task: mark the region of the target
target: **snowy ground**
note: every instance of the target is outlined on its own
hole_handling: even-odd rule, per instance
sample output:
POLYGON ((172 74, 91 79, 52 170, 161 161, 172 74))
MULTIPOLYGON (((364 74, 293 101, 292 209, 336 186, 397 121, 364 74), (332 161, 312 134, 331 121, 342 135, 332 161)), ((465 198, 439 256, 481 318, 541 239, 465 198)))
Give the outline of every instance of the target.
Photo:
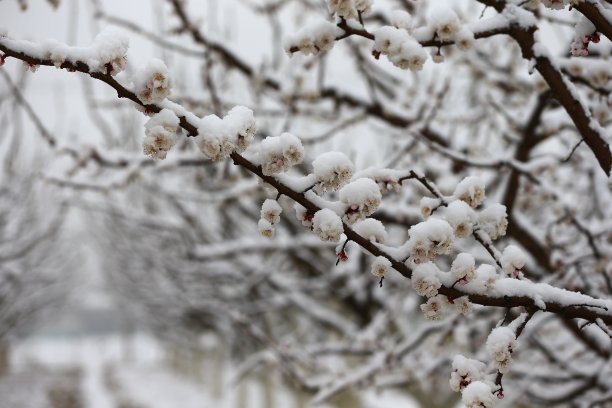
MULTIPOLYGON (((278 378, 273 375, 268 378, 268 388, 264 387, 264 381, 248 380, 238 385, 231 385, 234 372, 225 360, 215 359, 214 352, 189 367, 177 368, 177 361, 169 358, 170 353, 151 337, 141 334, 127 338, 116 334, 106 336, 60 337, 35 337, 22 342, 13 348, 11 374, 0 378, 0 408, 144 408, 263 407, 268 408, 309 407, 308 398, 300 398, 281 384, 278 378)), ((382 393, 364 392, 357 405, 323 405, 328 407, 345 406, 359 406, 376 408, 391 407, 410 407, 414 405, 405 397, 390 391, 382 393)))

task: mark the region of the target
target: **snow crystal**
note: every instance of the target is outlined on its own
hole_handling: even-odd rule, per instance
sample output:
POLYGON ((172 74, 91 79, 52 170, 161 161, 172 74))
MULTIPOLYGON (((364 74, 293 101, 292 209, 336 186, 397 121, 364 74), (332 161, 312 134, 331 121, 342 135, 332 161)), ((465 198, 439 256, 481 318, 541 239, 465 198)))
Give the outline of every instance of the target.
POLYGON ((337 242, 344 230, 341 218, 332 210, 325 208, 316 212, 313 218, 312 225, 313 223, 313 232, 319 236, 322 240, 327 241, 337 242))

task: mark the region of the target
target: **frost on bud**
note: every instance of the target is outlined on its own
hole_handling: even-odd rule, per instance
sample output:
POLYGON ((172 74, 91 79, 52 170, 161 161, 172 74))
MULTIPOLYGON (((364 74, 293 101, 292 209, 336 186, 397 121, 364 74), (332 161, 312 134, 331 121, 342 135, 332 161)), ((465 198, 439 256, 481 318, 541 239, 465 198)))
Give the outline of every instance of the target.
POLYGON ((509 276, 513 278, 521 278, 522 274, 521 270, 525 265, 526 261, 526 257, 523 251, 518 247, 514 245, 508 245, 504 250, 501 259, 501 263, 503 271, 509 276))
POLYGON ((318 182, 317 187, 317 192, 335 191, 344 186, 351 178, 353 174, 354 168, 353 164, 347 156, 340 152, 328 152, 320 155, 312 162, 313 172, 318 182))
POLYGON ((446 208, 444 212, 444 216, 446 220, 452 227, 456 236, 459 237, 465 237, 470 235, 473 230, 473 226, 476 217, 472 208, 465 202, 460 200, 457 200, 450 203, 446 208))
POLYGON ((421 215, 426 219, 432 214, 433 210, 439 207, 440 205, 440 200, 436 198, 427 197, 423 197, 420 201, 420 207, 421 215))
POLYGON ((148 120, 145 124, 145 136, 142 143, 143 147, 143 153, 148 156, 158 159, 164 159, 169 151, 175 143, 177 138, 177 132, 179 124, 179 120, 175 113, 167 109, 163 109, 148 120))
POLYGON ((480 212, 478 219, 478 227, 488 234, 491 239, 494 240, 506 234, 508 223, 507 218, 506 207, 501 204, 493 204, 480 212))
POLYGON ((453 194, 454 197, 467 203, 473 208, 475 208, 482 204, 485 198, 485 189, 484 182, 479 177, 471 176, 463 179, 457 186, 453 194))
POLYGON ((411 280, 412 280, 412 286, 419 296, 431 297, 436 296, 441 285, 438 275, 440 271, 435 264, 429 262, 421 264, 414 268, 411 280))
POLYGON ((342 187, 339 192, 339 198, 342 203, 346 205, 346 210, 344 218, 347 222, 351 224, 368 216, 374 213, 381 203, 382 196, 379 188, 376 182, 368 178, 359 178, 342 187))
POLYGON ((322 240, 327 241, 337 242, 344 230, 341 218, 332 210, 325 208, 316 212, 312 220, 313 232, 319 236, 322 240))
POLYGON ((373 261, 371 269, 371 273, 376 277, 380 278, 384 277, 387 272, 391 269, 392 265, 391 261, 385 257, 379 256, 373 261))
POLYGON ((430 297, 426 303, 420 305, 420 308, 426 318, 430 320, 440 320, 442 319, 445 307, 445 301, 442 296, 438 296, 430 297))
POLYGON ((462 402, 465 404, 466 408, 494 408, 494 400, 491 388, 489 385, 481 381, 474 381, 465 387, 462 394, 462 402))
POLYGON ((200 120, 198 127, 198 135, 195 139, 196 144, 202 153, 212 160, 215 161, 223 159, 229 156, 235 147, 231 140, 226 124, 222 119, 215 115, 208 115, 200 120))
POLYGON ((508 371, 511 360, 511 355, 516 346, 516 336, 514 331, 507 327, 497 327, 491 331, 487 339, 486 346, 487 351, 495 366, 501 373, 505 373, 508 371))
POLYGON ((410 237, 407 244, 410 252, 410 258, 416 263, 432 260, 438 255, 448 253, 452 245, 454 237, 452 227, 446 221, 435 218, 429 218, 428 220, 414 225, 410 228, 409 233, 410 237))
POLYGON ((168 70, 164 62, 158 59, 151 59, 147 64, 139 69, 133 79, 136 94, 140 101, 145 105, 152 104, 157 104, 161 102, 170 94, 171 86, 171 81, 168 70))
POLYGON ((268 238, 272 238, 274 235, 274 228, 271 223, 267 220, 263 218, 259 220, 258 225, 258 229, 261 235, 268 238))
POLYGON ((453 360, 452 365, 453 370, 449 381, 451 389, 456 392, 462 391, 473 382, 482 380, 485 374, 486 366, 485 364, 477 360, 467 358, 461 355, 456 355, 453 360))
POLYGON ((452 263, 450 271, 454 278, 464 284, 474 279, 476 275, 475 264, 475 259, 471 254, 467 253, 459 253, 455 259, 452 263))
POLYGON ((366 219, 356 222, 353 227, 354 231, 363 237, 371 241, 379 243, 384 243, 387 237, 387 233, 383 224, 378 220, 370 218, 366 218, 366 219))
POLYGON ((446 6, 435 6, 432 10, 428 18, 428 22, 431 27, 435 31, 436 35, 440 41, 452 41, 456 34, 460 29, 461 27, 459 19, 456 13, 450 8, 446 6))
POLYGON ((271 175, 287 171, 290 167, 300 163, 303 159, 304 155, 304 149, 299 139, 295 136, 289 133, 284 133, 277 137, 268 137, 263 140, 260 145, 260 158, 263 175, 271 175))
POLYGON ((276 223, 280 222, 280 215, 282 212, 282 208, 276 200, 270 199, 266 199, 263 204, 261 210, 261 218, 266 220, 272 224, 276 224, 276 223))
POLYGON ((223 119, 230 135, 236 151, 240 153, 244 152, 252 142, 256 133, 256 122, 252 110, 243 106, 236 106, 231 109, 223 119))
POLYGON ((474 44, 475 40, 473 32, 466 27, 462 27, 458 32, 455 37, 455 43, 458 49, 462 51, 466 51, 472 48, 474 44))

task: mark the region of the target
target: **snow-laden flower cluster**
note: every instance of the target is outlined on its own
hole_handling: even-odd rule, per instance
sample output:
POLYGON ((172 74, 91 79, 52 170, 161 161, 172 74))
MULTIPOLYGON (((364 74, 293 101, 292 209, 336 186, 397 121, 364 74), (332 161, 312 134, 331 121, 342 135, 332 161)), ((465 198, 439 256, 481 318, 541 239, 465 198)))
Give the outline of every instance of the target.
POLYGON ((431 8, 428 18, 428 23, 434 30, 437 38, 441 41, 452 41, 461 28, 460 20, 455 12, 443 2, 438 2, 435 6, 431 8))
POLYGON ((149 61, 137 71, 133 78, 134 86, 134 91, 141 102, 146 105, 153 104, 157 104, 163 101, 170 93, 172 85, 168 69, 162 60, 154 58, 149 61))
POLYGON ((381 54, 386 55, 391 63, 402 69, 409 69, 415 72, 421 70, 427 59, 427 53, 424 49, 406 30, 390 26, 383 26, 375 32, 373 54, 377 59, 381 54))
POLYGON ((241 153, 252 143, 256 132, 256 122, 252 110, 243 106, 235 106, 222 119, 213 114, 205 117, 201 119, 198 125, 198 135, 195 139, 196 144, 203 153, 212 160, 220 160, 226 158, 234 151, 241 153))
POLYGON ((456 280, 463 284, 468 283, 476 277, 475 260, 471 254, 467 253, 459 253, 452 263, 450 272, 456 280))
POLYGON ((492 391, 490 386, 484 382, 480 381, 473 381, 463 390, 462 397, 462 402, 465 404, 466 408, 493 408, 495 402, 492 391))
POLYGON ((324 241, 328 241, 337 242, 343 232, 343 224, 341 218, 332 210, 325 208, 316 212, 313 218, 312 223, 313 232, 317 235, 324 241))
POLYGON ((328 6, 330 13, 337 15, 339 17, 346 19, 357 18, 359 15, 359 13, 364 14, 368 13, 371 10, 372 0, 328 0, 328 6))
POLYGON ((244 152, 251 144, 255 136, 257 128, 255 118, 252 110, 244 106, 239 105, 232 108, 223 119, 229 131, 230 137, 234 145, 234 150, 239 153, 244 152))
POLYGON ((391 270, 392 264, 390 260, 382 256, 379 256, 373 261, 371 269, 371 273, 376 277, 380 278, 384 277, 386 273, 387 273, 391 270))
POLYGON ((416 266, 413 271, 412 278, 412 286, 418 295, 430 298, 435 296, 438 294, 438 290, 441 286, 441 283, 439 279, 439 275, 441 272, 436 265, 431 262, 427 262, 416 266))
POLYGON ((476 217, 474 211, 465 201, 459 200, 455 200, 448 205, 444 212, 444 216, 446 220, 452 227, 456 236, 459 237, 464 237, 468 236, 472 233, 476 217))
POLYGON ((485 198, 485 189, 484 182, 478 176, 470 176, 463 179, 456 187, 453 196, 457 199, 466 202, 470 207, 475 208, 481 205, 485 198))
POLYGON ((491 290, 494 286, 499 277, 494 266, 487 264, 481 264, 476 270, 476 275, 477 279, 481 282, 484 288, 487 292, 491 290))
POLYGON ((267 176, 287 171, 289 168, 302 162, 304 155, 304 148, 299 138, 289 133, 284 133, 277 137, 268 136, 261 142, 259 155, 263 174, 267 176))
POLYGON ((445 297, 438 295, 428 298, 426 303, 420 305, 420 308, 426 318, 430 320, 441 320, 446 307, 447 302, 445 297))
POLYGON ((457 355, 453 358, 452 367, 453 370, 449 381, 451 389, 456 392, 462 391, 473 382, 482 380, 486 373, 486 365, 483 363, 477 360, 467 358, 461 355, 457 355))
POLYGON ((261 212, 261 218, 266 220, 272 224, 277 224, 280 220, 280 216, 282 212, 282 208, 276 200, 270 199, 266 199, 262 205, 261 212))
POLYGON ((357 222, 353 225, 353 230, 360 235, 365 238, 371 241, 379 243, 384 244, 387 238, 387 233, 383 224, 383 223, 378 220, 370 218, 365 219, 357 222))
POLYGON ((466 27, 464 26, 456 33, 454 41, 455 41, 455 44, 460 51, 467 51, 473 47, 475 40, 474 33, 466 27))
POLYGON ((313 172, 317 180, 316 191, 320 193, 328 191, 335 191, 344 186, 351 178, 353 174, 354 168, 353 164, 345 154, 340 152, 327 152, 320 155, 312 162, 313 172))
POLYGON ((346 210, 344 218, 347 223, 352 224, 374 213, 381 203, 382 196, 379 188, 376 182, 368 178, 359 178, 342 187, 339 191, 339 198, 342 203, 346 205, 346 210))
POLYGON ((497 369, 502 373, 506 373, 508 371, 511 360, 511 355, 516 346, 516 336, 514 331, 508 327, 497 327, 491 331, 487 339, 486 346, 487 351, 497 369))
POLYGON ((165 159, 167 154, 175 143, 177 139, 177 132, 179 124, 179 120, 175 113, 167 109, 163 109, 158 113, 151 117, 145 124, 145 136, 142 143, 143 149, 143 153, 148 156, 158 159, 165 159))
POLYGON ((56 67, 60 67, 63 63, 68 62, 74 63, 79 62, 85 63, 91 72, 99 72, 113 76, 121 72, 125 69, 129 44, 128 38, 121 34, 117 33, 112 30, 104 30, 96 36, 92 44, 88 47, 76 47, 67 45, 54 40, 47 40, 42 45, 43 50, 42 55, 42 59, 50 59, 56 67))
POLYGON ((506 234, 508 224, 506 208, 503 204, 494 204, 481 211, 478 217, 478 228, 479 228, 488 234, 491 239, 494 240, 506 234))
POLYGON ((316 54, 323 51, 328 51, 332 49, 335 43, 336 38, 343 34, 343 30, 331 22, 325 21, 318 21, 318 22, 307 25, 296 32, 286 37, 284 41, 284 48, 286 53, 290 56, 299 51, 305 55, 316 54))
POLYGON ((601 40, 594 24, 590 20, 583 16, 581 16, 575 25, 574 30, 574 38, 571 44, 571 54, 574 56, 580 56, 584 57, 589 55, 589 46, 591 42, 597 43, 601 40))
POLYGON ((429 218, 428 220, 414 225, 409 229, 409 239, 407 244, 410 254, 410 258, 416 263, 420 263, 428 260, 432 260, 438 255, 448 253, 452 246, 454 238, 453 230, 449 223, 443 220, 435 218, 429 218))
POLYGON ((518 247, 514 245, 508 245, 504 250, 501 259, 500 259, 503 271, 509 276, 513 278, 521 278, 523 274, 522 274, 521 270, 525 265, 526 261, 526 257, 523 251, 518 247))

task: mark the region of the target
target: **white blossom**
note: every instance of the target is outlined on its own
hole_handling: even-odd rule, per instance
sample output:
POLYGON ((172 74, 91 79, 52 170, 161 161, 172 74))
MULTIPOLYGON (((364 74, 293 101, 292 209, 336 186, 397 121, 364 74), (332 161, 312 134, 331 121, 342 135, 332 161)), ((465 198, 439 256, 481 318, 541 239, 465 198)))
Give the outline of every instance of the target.
POLYGON ((316 212, 312 220, 313 232, 321 238, 322 240, 327 241, 337 242, 344 230, 341 218, 332 210, 325 208, 316 212))
POLYGON ((465 387, 462 394, 462 402, 465 404, 466 408, 493 408, 495 401, 492 392, 491 387, 487 384, 481 381, 474 381, 465 387))
POLYGON ((414 225, 410 228, 409 233, 410 237, 407 244, 410 251, 410 258, 417 263, 427 260, 432 260, 438 255, 448 253, 452 245, 454 237, 452 227, 446 221, 435 218, 429 218, 428 220, 414 225))
POLYGON ((461 200, 455 200, 448 205, 444 212, 444 216, 447 221, 452 227, 456 236, 459 237, 464 237, 469 236, 472 232, 476 217, 473 209, 465 202, 461 200))
POLYGON ((477 360, 467 358, 461 355, 457 355, 453 358, 452 367, 453 371, 452 371, 449 383, 450 382, 451 389, 456 392, 459 392, 466 388, 468 385, 474 381, 479 381, 483 379, 485 374, 486 366, 485 364, 477 360))
POLYGON ((382 196, 379 188, 376 182, 368 178, 359 178, 342 187, 339 191, 339 197, 341 202, 346 205, 345 220, 351 224, 368 216, 374 213, 381 203, 382 196))
POLYGON ((384 244, 387 238, 387 233, 383 224, 378 220, 371 218, 367 218, 356 222, 353 226, 353 230, 360 235, 369 240, 375 242, 384 244))
POLYGON ((419 296, 431 297, 436 296, 441 285, 438 275, 440 271, 435 264, 428 262, 416 266, 413 271, 412 278, 412 286, 419 296))
POLYGON ((353 174, 354 167, 351 161, 344 153, 338 152, 327 152, 318 156, 312 163, 314 176, 317 178, 317 190, 320 192, 331 191, 335 191, 344 186, 351 178, 353 174))
POLYGON ((459 253, 455 259, 452 263, 451 268, 451 273, 454 279, 458 280, 463 283, 466 283, 472 280, 476 277, 475 263, 475 259, 471 254, 467 253, 459 253))
POLYGON ((139 69, 134 76, 133 80, 135 88, 135 92, 137 96, 143 104, 157 104, 163 101, 170 93, 172 85, 168 70, 164 62, 158 59, 151 59, 148 63, 139 69))
POLYGON ((261 210, 261 218, 266 220, 272 224, 276 224, 276 223, 280 222, 280 215, 282 212, 282 208, 276 200, 270 199, 266 199, 263 204, 261 210))
POLYGON ((157 159, 164 159, 176 141, 177 137, 177 132, 179 124, 179 120, 175 113, 167 109, 163 109, 158 113, 151 117, 145 124, 145 136, 142 143, 144 154, 157 159))
POLYGON ((268 238, 272 238, 274 235, 274 228, 271 223, 267 220, 263 218, 259 220, 258 225, 258 229, 261 235, 268 238))
POLYGON ((508 224, 506 208, 503 204, 494 204, 481 211, 478 217, 478 227, 488 234, 491 239, 494 240, 505 235, 508 224))
POLYGON ((518 247, 514 245, 508 245, 504 250, 500 261, 502 266, 503 271, 510 277, 517 278, 522 276, 521 270, 525 265, 526 261, 526 257, 523 251, 518 247))
POLYGON ((487 339, 486 346, 487 351, 494 364, 501 373, 507 373, 511 361, 511 356, 513 351, 516 347, 516 336, 513 330, 507 327, 497 327, 491 331, 487 339))
POLYGON ((220 118, 213 114, 205 117, 201 119, 198 128, 198 134, 195 139, 196 144, 202 153, 212 160, 216 161, 228 157, 235 148, 228 128, 225 122, 220 118))
POLYGON ((290 167, 300 163, 303 159, 304 155, 304 149, 299 139, 295 136, 289 133, 284 133, 277 137, 268 137, 263 140, 260 145, 260 157, 263 175, 270 175, 287 171, 290 167))
POLYGON ((420 308, 426 318, 430 320, 441 320, 446 307, 447 302, 444 297, 437 295, 439 296, 430 297, 426 303, 420 305, 420 308))
POLYGON ((457 186, 453 194, 454 197, 467 203, 473 208, 475 208, 481 205, 485 198, 485 189, 484 182, 478 177, 474 176, 470 176, 463 179, 457 186))
POLYGON ((378 256, 380 257, 376 257, 372 264, 371 271, 372 275, 381 278, 385 276, 385 274, 391 270, 392 264, 390 260, 382 256, 378 256))
POLYGON ((255 136, 257 128, 255 119, 252 110, 243 106, 235 106, 224 116, 223 120, 230 136, 236 152, 241 153, 245 151, 247 147, 251 144, 255 136))

